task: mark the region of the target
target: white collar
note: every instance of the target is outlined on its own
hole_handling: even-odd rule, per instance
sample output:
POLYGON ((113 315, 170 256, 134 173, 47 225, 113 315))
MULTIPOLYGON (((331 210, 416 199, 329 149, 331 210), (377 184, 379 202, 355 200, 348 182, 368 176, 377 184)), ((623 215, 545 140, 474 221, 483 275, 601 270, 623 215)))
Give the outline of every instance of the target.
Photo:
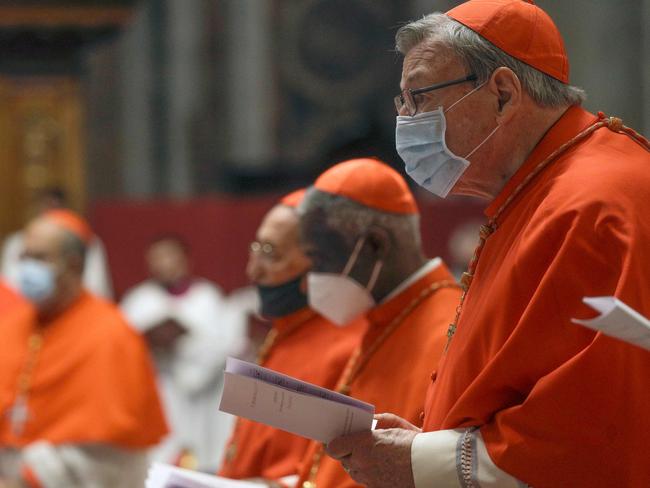
POLYGON ((423 266, 413 273, 401 283, 380 302, 385 303, 393 298, 405 290, 411 285, 438 267, 443 263, 440 257, 436 257, 426 262, 423 266))

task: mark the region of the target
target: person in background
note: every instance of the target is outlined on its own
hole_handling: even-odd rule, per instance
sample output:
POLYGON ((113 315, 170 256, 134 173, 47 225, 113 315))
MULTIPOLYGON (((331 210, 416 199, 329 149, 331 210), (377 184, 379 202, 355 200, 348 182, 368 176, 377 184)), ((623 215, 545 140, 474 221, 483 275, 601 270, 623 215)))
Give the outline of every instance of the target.
MULTIPOLYGON (((365 314, 368 328, 338 383, 338 391, 375 405, 377 411, 396 411, 411 422, 419 424, 426 390, 426 379, 435 368, 444 348, 447 328, 453 318, 460 295, 460 288, 440 258, 428 259, 423 253, 420 232, 419 212, 413 196, 403 178, 386 164, 374 159, 354 159, 337 164, 322 174, 308 192, 300 207, 303 247, 314 264, 307 279, 310 306, 336 323, 343 324, 365 314)), ((306 488, 347 488, 360 486, 346 473, 338 462, 324 454, 322 444, 312 442, 303 462, 298 486, 306 488)))
POLYGON ((650 316, 650 143, 616 118, 592 114, 580 107, 585 93, 569 84, 569 65, 561 35, 550 17, 532 2, 517 0, 470 0, 444 13, 434 13, 406 25, 397 32, 397 48, 404 56, 400 96, 396 97, 397 119, 396 143, 409 173, 422 186, 442 197, 450 193, 486 198, 488 222, 482 227, 476 255, 462 281, 466 293, 450 329, 450 343, 433 379, 425 406, 423 431, 395 417, 374 431, 333 440, 327 449, 360 481, 370 487, 548 487, 633 488, 650 486, 646 432, 650 432, 650 354, 646 350, 573 323, 572 318, 593 317, 594 312, 582 302, 584 297, 615 296, 645 316, 650 316))
POLYGON ((86 247, 92 236, 91 230, 81 218, 67 210, 49 210, 29 223, 24 231, 24 247, 19 268, 19 288, 26 299, 0 315, 0 484, 48 488, 142 488, 148 463, 147 451, 168 432, 156 389, 153 366, 145 343, 126 323, 122 315, 114 305, 91 294, 82 287, 82 276, 86 247))
MULTIPOLYGON (((97 235, 93 234, 87 248, 82 279, 84 287, 96 295, 109 299, 113 298, 112 282, 105 249, 103 243, 97 235)), ((19 285, 20 258, 23 248, 23 234, 20 230, 7 237, 2 247, 0 262, 0 276, 4 277, 7 283, 17 289, 19 285)), ((36 204, 38 214, 53 209, 63 209, 67 207, 65 193, 59 188, 54 187, 45 189, 39 194, 36 204)))
POLYGON ((192 273, 188 246, 179 236, 162 235, 152 241, 145 254, 150 277, 127 292, 119 305, 130 323, 143 335, 153 355, 158 373, 158 382, 165 410, 170 426, 171 433, 152 454, 154 460, 203 471, 215 471, 232 424, 231 416, 218 411, 225 361, 228 355, 236 355, 243 347, 242 323, 231 320, 221 290, 214 284, 192 273))
MULTIPOLYGON (((251 244, 247 272, 250 279, 257 287, 260 300, 260 314, 273 322, 272 326, 258 352, 257 363, 263 366, 314 384, 332 389, 336 384, 366 325, 363 319, 339 328, 309 308, 307 302, 305 277, 312 264, 301 250, 298 231, 299 217, 296 208, 305 193, 303 189, 286 196, 268 212, 257 231, 256 240, 251 244)), ((219 475, 231 478, 256 480, 272 486, 280 484, 292 486, 296 480, 299 462, 303 457, 309 444, 307 439, 258 423, 241 418, 236 423, 219 475)))
POLYGON ((245 348, 236 356, 243 361, 254 362, 257 356, 257 351, 262 343, 269 329, 269 321, 259 315, 260 307, 260 302, 258 292, 255 286, 251 285, 247 285, 230 291, 226 297, 227 306, 233 320, 239 320, 241 329, 246 331, 246 341, 245 348))

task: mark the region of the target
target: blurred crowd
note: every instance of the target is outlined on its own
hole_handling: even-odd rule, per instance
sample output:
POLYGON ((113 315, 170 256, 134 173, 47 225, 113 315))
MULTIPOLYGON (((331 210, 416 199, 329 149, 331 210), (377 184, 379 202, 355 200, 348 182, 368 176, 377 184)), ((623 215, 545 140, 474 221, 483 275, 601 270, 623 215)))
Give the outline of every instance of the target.
MULTIPOLYGON (((155 378, 155 391, 149 392, 153 404, 145 401, 138 406, 146 427, 148 416, 160 423, 158 434, 170 430, 144 459, 140 473, 151 459, 213 472, 218 468, 222 449, 230 433, 232 417, 218 411, 224 363, 227 356, 252 357, 255 345, 249 338, 249 320, 252 332, 267 326, 252 317, 257 308, 257 297, 253 289, 236 290, 230 297, 225 295, 218 285, 196 275, 192 270, 191 250, 182 237, 172 234, 156 236, 150 243, 144 256, 149 274, 146 280, 130 289, 114 304, 110 265, 100 237, 94 233, 83 218, 66 208, 65 194, 60 188, 50 188, 40 194, 36 214, 23 229, 7 237, 3 244, 0 277, 3 295, 13 299, 2 302, 0 321, 3 325, 12 318, 8 310, 21 309, 16 304, 29 304, 27 316, 19 319, 38 324, 75 321, 78 313, 85 315, 78 329, 68 331, 71 351, 74 355, 76 336, 91 334, 96 322, 108 316, 121 328, 127 327, 142 339, 139 358, 129 358, 121 337, 114 337, 103 367, 116 375, 112 388, 119 390, 131 374, 127 367, 122 378, 114 369, 122 361, 141 370, 151 356, 153 368, 151 381, 132 386, 137 389, 151 387, 155 378), (100 308, 78 312, 80 297, 100 308), (162 410, 158 417, 157 397, 162 401, 162 410)), ((16 395, 13 404, 25 404, 25 417, 10 435, 34 439, 43 453, 43 442, 35 432, 29 436, 21 423, 27 423, 27 405, 32 386, 39 383, 35 365, 44 363, 40 347, 34 347, 34 365, 20 372, 25 391, 16 395)), ((69 365, 75 369, 57 371, 57 379, 63 381, 78 368, 93 368, 81 353, 80 363, 69 365)), ((38 325, 34 329, 27 332, 32 342, 44 342, 38 325)), ((108 391, 89 402, 111 402, 108 391)), ((75 416, 76 407, 66 398, 66 408, 75 416)), ((84 385, 77 385, 80 394, 89 394, 84 385)), ((63 425, 63 436, 76 435, 63 425)), ((133 371, 133 378, 150 371, 133 371)), ((88 441, 101 441, 90 433, 88 441)), ((110 336, 88 340, 111 340, 110 336)), ((0 454, 0 467, 7 461, 0 454)), ((3 380, 16 380, 3 374, 3 380)), ((54 390, 50 393, 60 397, 61 393, 54 390)), ((128 384, 124 384, 125 393, 130 391, 128 384)), ((115 425, 119 432, 124 426, 115 425)))
MULTIPOLYGON (((268 335, 273 319, 292 315, 296 310, 307 309, 307 297, 302 280, 311 263, 299 246, 295 209, 305 190, 290 195, 271 211, 260 226, 257 239, 251 245, 246 273, 252 285, 225 294, 219 285, 196 274, 193 269, 192 249, 183 236, 171 232, 156 235, 149 243, 143 257, 148 274, 145 280, 129 289, 117 300, 112 286, 110 262, 101 239, 83 218, 68 208, 65 191, 53 186, 39 193, 34 206, 36 213, 24 228, 6 237, 2 246, 0 281, 5 296, 14 295, 10 303, 31 302, 40 320, 49 321, 74 303, 75 290, 107 305, 114 303, 119 307, 111 312, 142 338, 153 364, 157 391, 169 432, 147 453, 146 462, 158 461, 207 472, 216 472, 221 464, 226 444, 234 426, 234 417, 218 411, 225 360, 229 356, 252 360, 263 358, 271 349, 268 335), (70 243, 76 240, 77 259, 69 261, 70 243), (68 274, 76 286, 70 287, 59 275, 68 274)), ((473 252, 478 223, 470 222, 458 227, 452 238, 454 271, 460 273, 473 252)), ((320 371, 312 381, 323 384, 322 375, 337 376, 339 367, 326 372, 320 371)), ((279 363, 270 366, 286 368, 287 357, 280 356, 279 363)), ((346 362, 349 350, 341 350, 340 361, 346 362)), ((303 361, 292 347, 287 355, 303 361)), ((310 348, 313 341, 302 339, 303 346, 310 348)), ((95 318, 89 317, 86 327, 91 327, 95 318)), ((85 334, 81 328, 74 333, 85 334)))

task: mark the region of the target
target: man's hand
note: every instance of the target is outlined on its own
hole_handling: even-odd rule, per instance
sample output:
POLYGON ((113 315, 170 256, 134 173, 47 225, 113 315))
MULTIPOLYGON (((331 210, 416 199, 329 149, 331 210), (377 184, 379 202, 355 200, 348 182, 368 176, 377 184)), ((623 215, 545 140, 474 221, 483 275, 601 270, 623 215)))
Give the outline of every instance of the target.
POLYGON ((406 420, 396 415, 389 413, 384 413, 382 414, 377 414, 373 417, 377 422, 375 429, 390 429, 395 428, 416 431, 414 432, 420 433, 421 429, 412 424, 406 420))
POLYGON ((414 488, 414 484, 411 465, 411 446, 414 438, 421 430, 405 420, 391 414, 375 415, 378 422, 375 430, 340 437, 330 442, 326 448, 328 454, 341 462, 344 468, 354 480, 371 488, 414 488))

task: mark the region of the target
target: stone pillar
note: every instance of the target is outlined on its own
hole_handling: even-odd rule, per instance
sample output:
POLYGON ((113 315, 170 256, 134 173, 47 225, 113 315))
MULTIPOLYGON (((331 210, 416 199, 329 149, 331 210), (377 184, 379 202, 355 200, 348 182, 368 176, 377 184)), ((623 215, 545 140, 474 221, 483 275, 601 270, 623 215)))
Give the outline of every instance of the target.
POLYGON ((206 21, 208 1, 167 0, 167 43, 168 53, 165 74, 167 78, 168 122, 167 130, 168 138, 168 163, 166 168, 167 192, 175 196, 188 196, 194 189, 191 140, 192 122, 195 114, 206 97, 206 90, 203 66, 206 60, 206 21))
POLYGON ((229 2, 227 25, 229 42, 227 67, 226 71, 229 83, 225 96, 228 96, 226 112, 222 116, 227 117, 230 136, 230 143, 227 149, 228 159, 242 166, 263 164, 274 157, 275 134, 274 124, 276 84, 274 77, 273 59, 272 16, 274 2, 269 0, 238 0, 229 2))
POLYGON ((156 192, 155 169, 153 159, 151 115, 151 105, 154 101, 152 92, 151 41, 148 3, 145 1, 125 30, 119 42, 120 74, 121 79, 120 88, 122 102, 120 109, 121 146, 120 157, 123 178, 122 183, 122 190, 125 195, 142 197, 151 195, 156 192))

